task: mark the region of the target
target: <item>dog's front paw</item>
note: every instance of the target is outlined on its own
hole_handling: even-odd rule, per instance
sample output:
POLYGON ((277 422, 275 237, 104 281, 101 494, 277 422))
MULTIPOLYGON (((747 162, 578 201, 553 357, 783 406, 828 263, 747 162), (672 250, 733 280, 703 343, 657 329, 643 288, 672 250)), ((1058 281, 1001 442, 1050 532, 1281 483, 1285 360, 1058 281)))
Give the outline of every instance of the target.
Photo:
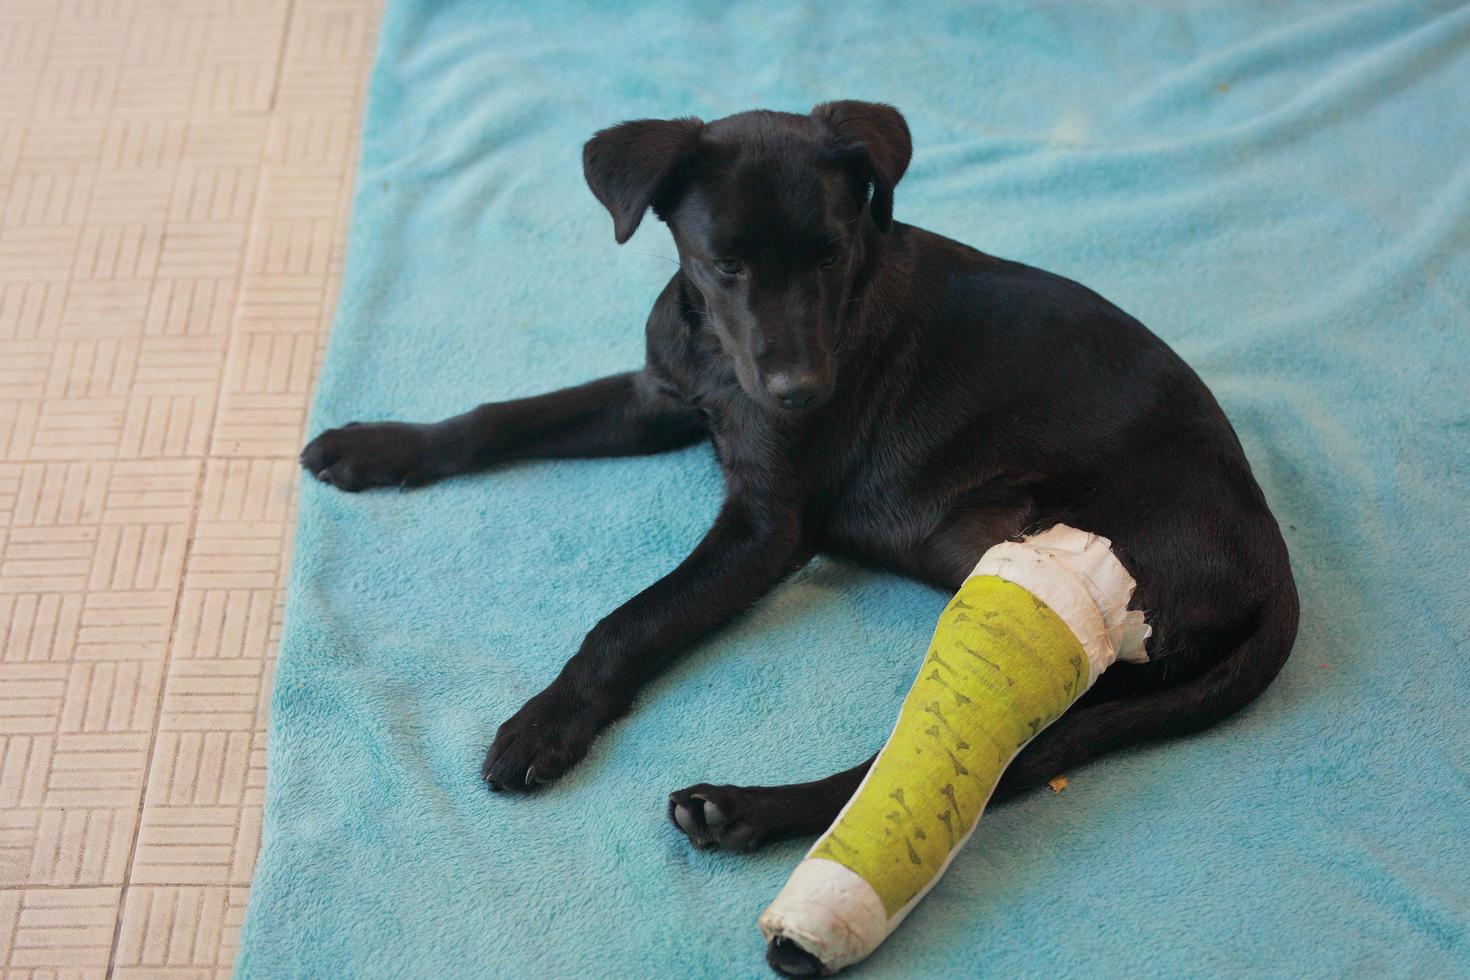
POLYGON ((584 757, 599 727, 595 711, 575 698, 564 694, 554 684, 528 702, 500 727, 482 765, 482 778, 492 791, 529 791, 551 782, 561 776, 584 757))
POLYGON ((755 796, 758 790, 726 785, 718 786, 705 783, 694 785, 670 794, 668 806, 669 817, 698 849, 717 846, 725 850, 744 852, 755 850, 764 842, 768 828, 755 796))
POLYGON ((391 422, 354 423, 322 433, 307 445, 300 456, 301 465, 319 480, 346 491, 353 492, 372 487, 393 486, 404 488, 423 485, 447 473, 445 461, 435 439, 435 427, 431 425, 391 422))

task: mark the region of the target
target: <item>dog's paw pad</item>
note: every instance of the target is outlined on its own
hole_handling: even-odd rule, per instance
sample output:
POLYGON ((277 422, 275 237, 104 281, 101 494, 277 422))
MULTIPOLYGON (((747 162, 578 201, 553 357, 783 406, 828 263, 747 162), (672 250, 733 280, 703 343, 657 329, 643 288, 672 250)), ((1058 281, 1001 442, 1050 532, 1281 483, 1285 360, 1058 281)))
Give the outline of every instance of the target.
POLYGON ((671 819, 697 848, 717 846, 722 849, 742 852, 752 850, 760 844, 763 834, 755 822, 742 818, 739 800, 740 789, 736 787, 716 787, 702 784, 670 794, 668 812, 671 819))
POLYGON ((706 824, 711 827, 719 827, 727 822, 727 817, 714 801, 701 797, 696 797, 703 801, 703 815, 706 824))
POLYGON ((703 834, 704 828, 700 820, 694 816, 694 808, 689 805, 681 803, 675 803, 672 807, 672 814, 676 824, 692 839, 703 834))

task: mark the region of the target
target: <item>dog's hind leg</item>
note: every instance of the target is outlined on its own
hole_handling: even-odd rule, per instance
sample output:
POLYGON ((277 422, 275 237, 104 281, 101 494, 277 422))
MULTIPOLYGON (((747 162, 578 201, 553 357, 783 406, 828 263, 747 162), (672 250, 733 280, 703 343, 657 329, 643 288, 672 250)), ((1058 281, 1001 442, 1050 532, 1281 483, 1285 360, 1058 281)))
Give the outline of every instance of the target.
MULTIPOLYGON (((1043 731, 1019 754, 1004 773, 993 797, 997 801, 1015 796, 1095 757, 1127 746, 1200 732, 1231 716, 1253 700, 1273 679, 1289 655, 1297 627, 1298 601, 1294 587, 1288 579, 1257 613, 1242 641, 1201 674, 1177 684, 1135 695, 1080 702, 1049 728, 1043 731)), ((1152 665, 1142 665, 1136 670, 1148 671, 1152 665)))
POLYGON ((959 588, 984 553, 998 542, 1019 537, 1034 513, 1030 499, 989 488, 979 488, 951 510, 932 532, 898 563, 896 570, 950 592, 959 588))
POLYGON ((767 842, 818 834, 830 825, 858 787, 873 761, 869 759, 856 766, 817 781, 787 785, 745 787, 700 783, 669 794, 668 816, 697 847, 717 846, 734 851, 751 851, 767 842))

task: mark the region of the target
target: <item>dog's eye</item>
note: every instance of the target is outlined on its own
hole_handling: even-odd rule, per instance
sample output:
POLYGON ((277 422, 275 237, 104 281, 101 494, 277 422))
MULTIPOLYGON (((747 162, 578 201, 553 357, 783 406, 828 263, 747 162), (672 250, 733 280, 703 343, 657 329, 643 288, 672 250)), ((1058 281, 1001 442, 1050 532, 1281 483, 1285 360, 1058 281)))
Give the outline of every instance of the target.
POLYGON ((831 268, 837 264, 840 259, 840 253, 833 251, 822 256, 819 263, 820 268, 825 269, 831 268))
POLYGON ((713 264, 719 272, 725 275, 734 276, 740 274, 743 268, 741 263, 737 260, 725 258, 714 259, 713 264))

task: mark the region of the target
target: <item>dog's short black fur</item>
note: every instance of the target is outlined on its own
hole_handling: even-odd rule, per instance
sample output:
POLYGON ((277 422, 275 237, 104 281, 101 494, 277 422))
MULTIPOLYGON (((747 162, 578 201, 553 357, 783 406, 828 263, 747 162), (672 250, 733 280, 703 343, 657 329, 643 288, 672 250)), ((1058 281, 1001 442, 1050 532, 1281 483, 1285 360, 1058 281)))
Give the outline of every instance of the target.
MULTIPOLYGON (((554 780, 583 757, 596 733, 628 710, 642 684, 674 656, 735 615, 820 550, 908 575, 953 592, 989 545, 1062 522, 1107 536, 1139 585, 1135 601, 1153 627, 1149 663, 1114 665, 1076 706, 1029 745, 1006 771, 1000 793, 1008 796, 1120 745, 1203 729, 1247 704, 1277 675, 1293 644, 1299 608, 1283 539, 1226 417, 1196 374, 1142 324, 1083 286, 892 220, 894 191, 910 161, 910 133, 898 110, 844 100, 818 106, 808 116, 755 110, 707 123, 692 119, 630 121, 598 133, 584 148, 585 177, 625 242, 650 207, 673 230, 680 266, 651 309, 644 368, 542 396, 488 404, 438 424, 356 424, 321 434, 302 453, 303 464, 320 479, 345 490, 421 484, 518 458, 653 453, 711 438, 726 478, 727 499, 705 538, 675 570, 599 622, 552 683, 501 726, 484 762, 483 777, 494 790, 525 791, 554 780)), ((758 788, 700 784, 672 794, 669 813, 695 844, 748 849, 778 837, 819 832, 828 825, 863 775, 865 764, 814 783, 758 788)), ((914 623, 918 645, 932 624, 914 623)))

